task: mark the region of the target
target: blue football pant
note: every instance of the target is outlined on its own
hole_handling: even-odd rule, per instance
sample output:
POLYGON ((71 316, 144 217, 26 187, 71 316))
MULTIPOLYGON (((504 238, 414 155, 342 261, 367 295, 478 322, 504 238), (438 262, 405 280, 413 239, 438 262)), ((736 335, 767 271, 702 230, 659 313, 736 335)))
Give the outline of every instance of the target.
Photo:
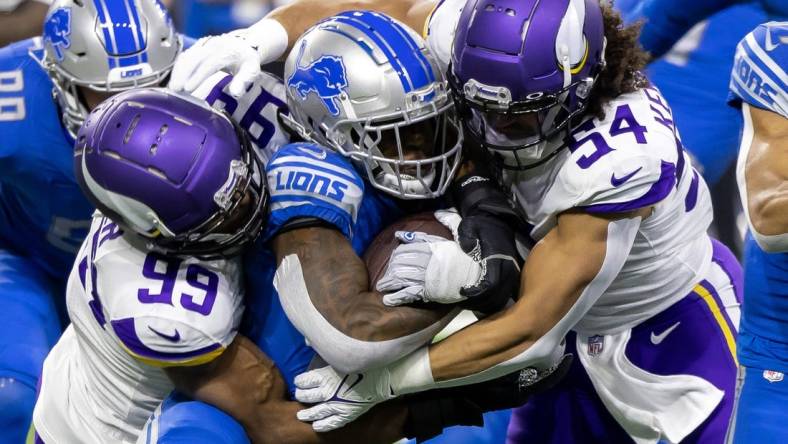
POLYGON ((737 382, 736 400, 727 439, 727 443, 740 444, 788 443, 788 382, 784 373, 740 365, 737 382))

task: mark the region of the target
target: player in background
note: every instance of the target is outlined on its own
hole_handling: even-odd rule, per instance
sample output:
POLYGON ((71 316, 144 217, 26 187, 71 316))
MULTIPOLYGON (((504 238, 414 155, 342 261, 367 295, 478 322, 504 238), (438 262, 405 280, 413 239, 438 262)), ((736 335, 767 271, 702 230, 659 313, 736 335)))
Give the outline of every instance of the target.
POLYGON ((685 148, 697 161, 696 166, 711 188, 715 219, 712 228, 716 236, 738 254, 741 250, 740 206, 735 188, 735 174, 732 167, 738 150, 741 127, 741 118, 738 112, 725 103, 736 45, 742 37, 759 24, 771 18, 788 17, 788 2, 762 1, 701 0, 687 4, 673 0, 619 0, 613 5, 621 11, 626 23, 644 20, 640 41, 653 58, 646 71, 649 78, 660 90, 672 107, 675 122, 680 131, 685 148))
POLYGON ((0 47, 25 39, 41 35, 43 22, 49 6, 53 0, 0 0, 0 47))
POLYGON ((781 442, 788 439, 787 414, 783 407, 788 401, 788 382, 784 379, 788 370, 788 283, 788 139, 788 22, 770 22, 757 27, 739 43, 730 82, 731 102, 741 109, 744 121, 737 171, 739 189, 749 226, 744 255, 745 299, 738 342, 739 372, 737 384, 737 400, 727 441, 733 443, 781 442))
POLYGON ((79 190, 73 174, 73 136, 89 110, 107 96, 135 86, 160 84, 169 74, 183 43, 172 27, 166 12, 154 0, 92 1, 57 0, 49 8, 42 37, 22 41, 0 49, 0 226, 0 303, 4 306, 0 319, 0 424, 3 431, 0 442, 21 443, 29 426, 35 398, 35 388, 44 358, 60 334, 65 281, 77 251, 89 227, 92 207, 79 190))
MULTIPOLYGON (((498 166, 498 173, 532 227, 530 234, 538 243, 527 259, 518 302, 498 315, 476 323, 390 367, 366 373, 362 381, 351 388, 329 367, 297 377, 297 399, 307 402, 326 401, 338 389, 342 396, 301 413, 301 417, 335 427, 347 422, 374 402, 425 388, 473 383, 526 366, 549 366, 564 353, 563 339, 571 331, 568 348, 579 356, 568 380, 518 411, 509 432, 512 440, 540 442, 608 441, 629 439, 713 442, 723 440, 733 401, 740 268, 728 250, 704 234, 712 218, 707 188, 678 143, 669 108, 657 90, 648 86, 638 71, 646 60, 636 43, 637 32, 621 26, 620 16, 592 1, 490 3, 490 1, 442 1, 428 25, 428 42, 447 67, 451 60, 450 80, 469 134, 486 147, 498 166), (493 35, 488 29, 508 30, 493 35)), ((435 275, 452 274, 440 266, 448 255, 425 242, 406 245, 409 255, 417 248, 429 260, 399 264, 395 253, 390 263, 390 282, 382 290, 399 290, 403 300, 451 300, 451 294, 437 294, 424 275, 405 271, 406 267, 435 270, 435 275)))

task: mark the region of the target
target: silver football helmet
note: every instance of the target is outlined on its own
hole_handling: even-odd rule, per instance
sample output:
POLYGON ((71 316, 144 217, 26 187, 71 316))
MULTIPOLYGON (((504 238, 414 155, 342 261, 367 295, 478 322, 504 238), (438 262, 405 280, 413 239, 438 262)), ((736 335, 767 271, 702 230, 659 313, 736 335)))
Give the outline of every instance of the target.
POLYGON ((438 197, 446 191, 460 163, 462 140, 462 130, 443 74, 421 38, 406 26, 382 14, 368 11, 349 11, 322 21, 306 32, 296 43, 285 64, 286 94, 291 116, 283 116, 284 121, 303 137, 336 150, 352 159, 366 171, 370 182, 373 186, 401 199, 421 199, 438 197))
POLYGON ((78 86, 105 93, 114 93, 135 87, 160 85, 167 77, 182 47, 182 40, 175 30, 168 12, 158 0, 54 0, 45 18, 43 39, 44 55, 36 58, 48 72, 54 83, 54 94, 62 110, 64 125, 73 138, 89 112, 78 95, 78 86))

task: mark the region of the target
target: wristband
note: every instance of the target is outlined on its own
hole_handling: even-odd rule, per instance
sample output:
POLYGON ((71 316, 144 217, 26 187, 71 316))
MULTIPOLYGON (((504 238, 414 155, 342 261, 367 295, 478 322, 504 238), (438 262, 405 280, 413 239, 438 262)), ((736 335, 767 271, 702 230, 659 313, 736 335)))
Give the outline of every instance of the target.
POLYGON ((391 391, 398 396, 404 394, 423 391, 434 387, 435 383, 432 373, 430 363, 428 345, 415 351, 389 367, 391 391))

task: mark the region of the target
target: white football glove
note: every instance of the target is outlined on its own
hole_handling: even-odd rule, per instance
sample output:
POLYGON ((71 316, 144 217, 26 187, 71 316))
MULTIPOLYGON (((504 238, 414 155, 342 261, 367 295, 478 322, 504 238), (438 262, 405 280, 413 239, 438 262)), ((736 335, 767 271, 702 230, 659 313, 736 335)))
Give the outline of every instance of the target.
POLYGON ((232 96, 239 97, 250 88, 260 74, 261 65, 275 61, 284 54, 288 45, 287 31, 274 19, 264 19, 250 27, 217 36, 211 36, 200 39, 190 48, 180 54, 176 60, 170 77, 169 88, 176 91, 192 92, 210 76, 220 71, 235 75, 227 90, 232 96))
POLYGON ((340 428, 356 419, 376 404, 396 397, 391 386, 389 371, 385 368, 371 371, 366 373, 340 374, 328 366, 300 374, 295 379, 296 390, 295 396, 298 401, 304 403, 320 403, 314 406, 301 410, 297 414, 298 419, 305 422, 312 422, 313 429, 318 432, 324 432, 340 428))
MULTIPOLYGON (((476 285, 483 274, 483 265, 472 257, 465 253, 457 242, 419 232, 411 232, 397 231, 394 236, 403 243, 395 249, 391 256, 385 273, 376 285, 376 289, 384 294, 383 301, 385 305, 394 306, 420 301, 448 304, 456 303, 466 299, 460 293, 461 288, 476 285)), ((436 218, 456 235, 461 218, 455 211, 449 210, 436 211, 436 218)))

